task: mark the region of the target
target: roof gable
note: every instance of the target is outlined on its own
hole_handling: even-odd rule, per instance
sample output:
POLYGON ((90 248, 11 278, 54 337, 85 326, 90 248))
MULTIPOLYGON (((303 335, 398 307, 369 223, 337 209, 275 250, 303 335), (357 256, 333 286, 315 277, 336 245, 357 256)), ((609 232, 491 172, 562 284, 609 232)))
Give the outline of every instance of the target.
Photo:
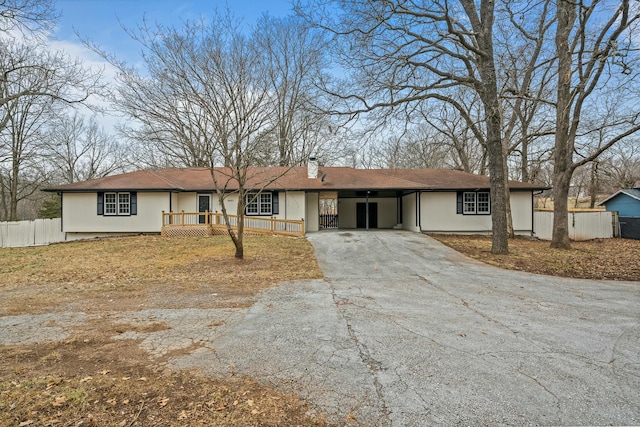
POLYGON ((604 205, 608 202, 621 195, 627 196, 639 201, 640 201, 640 189, 635 188, 633 189, 622 189, 607 198, 599 203, 597 204, 600 205, 604 205))

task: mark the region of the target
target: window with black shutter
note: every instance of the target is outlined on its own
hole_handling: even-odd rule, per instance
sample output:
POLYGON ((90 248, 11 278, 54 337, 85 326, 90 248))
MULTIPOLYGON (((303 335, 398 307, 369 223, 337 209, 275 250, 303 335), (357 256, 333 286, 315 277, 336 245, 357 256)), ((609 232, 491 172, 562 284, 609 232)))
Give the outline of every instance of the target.
POLYGON ((97 214, 104 216, 124 216, 137 215, 137 192, 97 192, 97 214))
POLYGON ((456 214, 473 215, 488 215, 491 213, 490 206, 490 192, 486 191, 458 191, 456 195, 456 214))

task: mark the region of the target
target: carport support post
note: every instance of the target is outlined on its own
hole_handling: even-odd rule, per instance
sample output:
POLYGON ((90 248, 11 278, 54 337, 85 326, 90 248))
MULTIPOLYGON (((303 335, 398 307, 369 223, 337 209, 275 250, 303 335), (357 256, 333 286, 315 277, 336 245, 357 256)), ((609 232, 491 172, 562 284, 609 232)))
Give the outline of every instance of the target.
POLYGON ((366 211, 365 216, 366 222, 365 222, 367 232, 369 229, 369 195, 370 191, 367 191, 366 198, 366 211))

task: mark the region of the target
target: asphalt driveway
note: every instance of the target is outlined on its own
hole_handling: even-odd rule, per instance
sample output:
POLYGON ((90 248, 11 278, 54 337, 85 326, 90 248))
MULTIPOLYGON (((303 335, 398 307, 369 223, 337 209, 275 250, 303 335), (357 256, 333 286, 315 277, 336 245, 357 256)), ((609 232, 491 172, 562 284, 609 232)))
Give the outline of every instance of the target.
MULTIPOLYGON (((325 279, 293 282, 265 290, 251 308, 199 309, 153 309, 109 314, 109 320, 130 325, 162 322, 170 327, 159 329, 136 328, 113 338, 138 340, 153 358, 163 358, 171 368, 195 368, 214 375, 247 375, 306 397, 328 420, 341 425, 384 426, 454 425, 640 425, 640 283, 575 280, 505 271, 470 260, 425 235, 402 231, 353 231, 309 234, 325 279)), ((62 339, 77 324, 88 320, 82 312, 0 317, 0 342, 17 344, 62 339)))
POLYGON ((291 283, 267 291, 251 309, 226 322, 211 342, 212 348, 205 348, 173 361, 176 367, 197 367, 216 374, 238 372, 304 395, 335 422, 374 426, 515 424, 567 425, 638 424, 640 420, 640 284, 563 279, 502 270, 477 263, 420 234, 400 231, 357 231, 309 234, 326 279, 291 283))

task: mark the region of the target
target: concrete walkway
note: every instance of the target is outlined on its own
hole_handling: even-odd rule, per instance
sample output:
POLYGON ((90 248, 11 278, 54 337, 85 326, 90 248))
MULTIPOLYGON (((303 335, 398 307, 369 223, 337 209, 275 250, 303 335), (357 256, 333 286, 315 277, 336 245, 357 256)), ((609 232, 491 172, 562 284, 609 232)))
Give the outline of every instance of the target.
MULTIPOLYGON (((640 283, 573 280, 499 270, 468 259, 424 235, 401 231, 357 231, 310 234, 325 279, 287 283, 264 292, 249 309, 159 309, 111 314, 109 319, 129 324, 165 323, 171 328, 152 332, 127 332, 119 338, 135 338, 155 357, 181 354, 169 359, 169 367, 198 369, 216 375, 243 374, 304 396, 330 421, 343 425, 382 426, 446 425, 640 425, 640 283)), ((0 343, 25 343, 26 337, 63 336, 71 327, 61 320, 82 322, 82 316, 72 319, 63 314, 56 322, 49 315, 0 317, 0 343)))

